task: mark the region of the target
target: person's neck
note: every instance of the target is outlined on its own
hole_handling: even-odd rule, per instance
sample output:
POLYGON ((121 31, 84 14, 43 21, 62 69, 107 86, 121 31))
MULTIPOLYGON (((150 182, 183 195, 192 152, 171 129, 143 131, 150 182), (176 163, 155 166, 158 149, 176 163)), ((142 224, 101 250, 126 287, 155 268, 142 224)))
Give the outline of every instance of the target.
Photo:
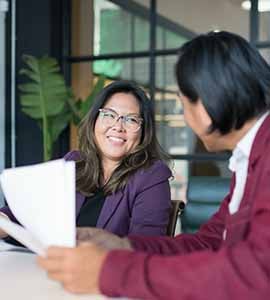
POLYGON ((114 161, 105 159, 102 163, 103 169, 103 184, 107 184, 106 183, 110 178, 113 172, 119 164, 119 162, 118 161, 114 161))
POLYGON ((247 133, 250 129, 254 126, 258 119, 253 119, 247 122, 246 122, 242 128, 238 130, 234 130, 228 134, 223 138, 227 139, 223 141, 225 142, 227 146, 226 147, 227 149, 233 151, 236 147, 238 143, 247 133))

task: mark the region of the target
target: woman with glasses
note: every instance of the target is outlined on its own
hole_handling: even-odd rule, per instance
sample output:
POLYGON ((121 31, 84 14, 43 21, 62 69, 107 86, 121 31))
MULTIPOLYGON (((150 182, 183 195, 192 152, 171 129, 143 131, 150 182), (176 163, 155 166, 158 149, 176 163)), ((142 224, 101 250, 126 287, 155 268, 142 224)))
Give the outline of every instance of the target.
MULTIPOLYGON (((76 160, 76 210, 78 227, 96 227, 108 230, 120 236, 124 236, 128 234, 157 235, 165 235, 168 222, 171 204, 170 199, 170 190, 168 180, 171 176, 171 172, 166 164, 167 157, 162 150, 156 138, 154 114, 152 104, 142 89, 130 82, 124 81, 117 81, 105 87, 97 97, 88 114, 82 122, 79 129, 79 151, 72 151, 65 156, 66 160, 76 160)), ((1 211, 12 217, 8 210, 5 208, 1 211)))
POLYGON ((121 236, 129 234, 158 235, 165 235, 170 209, 170 190, 168 180, 171 176, 171 172, 164 162, 167 158, 159 145, 156 137, 154 115, 152 104, 141 88, 128 81, 117 81, 105 87, 100 93, 88 114, 81 124, 79 134, 79 152, 72 152, 67 155, 67 159, 73 159, 77 161, 76 167, 77 199, 77 227, 91 226, 104 228, 121 236))

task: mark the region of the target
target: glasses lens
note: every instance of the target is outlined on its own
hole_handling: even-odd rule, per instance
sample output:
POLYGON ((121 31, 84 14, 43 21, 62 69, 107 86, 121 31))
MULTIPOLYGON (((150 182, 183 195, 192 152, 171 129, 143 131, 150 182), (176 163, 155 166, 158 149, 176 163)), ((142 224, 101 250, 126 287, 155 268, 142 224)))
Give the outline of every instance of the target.
POLYGON ((140 127, 141 126, 141 122, 140 119, 134 116, 127 116, 124 118, 125 122, 124 123, 127 130, 133 131, 137 131, 140 127))
POLYGON ((117 118, 117 115, 113 112, 109 110, 100 110, 100 116, 101 114, 103 124, 107 126, 110 126, 114 124, 117 118))

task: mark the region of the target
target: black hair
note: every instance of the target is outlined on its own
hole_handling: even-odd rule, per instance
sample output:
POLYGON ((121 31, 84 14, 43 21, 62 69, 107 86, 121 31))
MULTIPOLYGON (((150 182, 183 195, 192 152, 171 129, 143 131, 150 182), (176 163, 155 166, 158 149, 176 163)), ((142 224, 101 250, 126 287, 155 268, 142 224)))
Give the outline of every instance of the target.
POLYGON ((187 97, 191 102, 195 103, 200 99, 204 107, 211 118, 212 122, 209 132, 217 130, 222 134, 228 133, 233 129, 240 129, 248 121, 261 115, 269 109, 270 105, 269 89, 270 87, 270 67, 257 50, 243 38, 236 34, 222 31, 218 32, 212 32, 198 36, 192 40, 185 43, 180 49, 175 71, 178 85, 181 93, 187 97))

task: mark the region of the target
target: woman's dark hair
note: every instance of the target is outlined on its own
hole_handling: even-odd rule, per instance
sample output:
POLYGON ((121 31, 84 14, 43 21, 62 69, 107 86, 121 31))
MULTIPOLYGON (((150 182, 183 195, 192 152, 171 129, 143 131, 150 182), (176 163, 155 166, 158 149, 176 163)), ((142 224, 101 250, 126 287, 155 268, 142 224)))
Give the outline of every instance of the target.
POLYGON ((103 89, 96 98, 89 112, 80 125, 79 132, 79 147, 81 159, 76 162, 76 182, 77 190, 86 196, 93 195, 100 186, 101 180, 103 177, 103 172, 99 150, 95 142, 94 129, 97 118, 99 114, 99 109, 104 107, 107 101, 116 93, 122 93, 131 94, 137 99, 140 109, 140 115, 143 120, 141 131, 141 138, 140 142, 131 153, 124 157, 119 165, 114 171, 109 180, 103 188, 105 195, 113 193, 122 188, 127 184, 129 177, 141 168, 146 168, 152 165, 154 161, 159 160, 168 161, 168 156, 161 148, 157 140, 156 134, 154 112, 152 103, 143 90, 134 83, 127 81, 117 81, 110 84, 103 89))
POLYGON ((191 102, 195 103, 200 99, 211 119, 212 123, 209 132, 217 130, 222 134, 226 134, 233 129, 239 129, 243 126, 245 122, 259 116, 268 110, 270 106, 269 90, 270 86, 270 67, 256 49, 243 38, 235 34, 223 31, 219 32, 211 32, 207 34, 199 36, 184 44, 180 49, 178 61, 176 65, 176 76, 178 85, 180 90, 191 102))

